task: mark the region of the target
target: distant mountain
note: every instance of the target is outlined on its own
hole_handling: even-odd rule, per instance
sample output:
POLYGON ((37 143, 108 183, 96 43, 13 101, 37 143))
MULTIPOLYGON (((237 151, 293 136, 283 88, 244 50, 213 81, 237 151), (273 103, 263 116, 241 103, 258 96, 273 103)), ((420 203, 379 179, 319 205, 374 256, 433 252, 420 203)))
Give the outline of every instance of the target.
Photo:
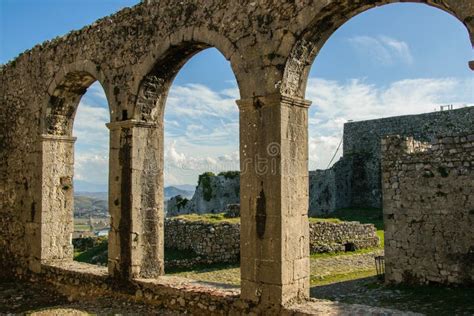
POLYGON ((101 199, 87 196, 75 195, 74 200, 74 217, 79 218, 86 218, 90 216, 95 217, 108 217, 108 204, 107 199, 101 199))
POLYGON ((183 190, 188 191, 190 191, 194 193, 194 192, 196 189, 196 185, 187 184, 183 184, 181 185, 173 185, 173 187, 183 190))
MULTIPOLYGON (((74 197, 74 212, 76 217, 83 217, 96 216, 100 217, 108 215, 108 193, 104 191, 95 191, 93 187, 87 186, 87 191, 75 190, 74 197)), ((194 193, 194 187, 189 185, 182 185, 178 186, 171 186, 165 187, 164 191, 165 205, 167 200, 179 195, 186 198, 191 199, 194 193), (187 188, 191 186, 192 190, 182 189, 182 187, 187 188)), ((98 185, 95 189, 101 188, 98 185)))
POLYGON ((169 199, 178 195, 180 195, 183 197, 190 198, 193 196, 194 192, 194 190, 187 190, 181 189, 175 186, 169 186, 164 188, 164 196, 165 200, 169 200, 169 199))
POLYGON ((108 193, 106 192, 92 192, 76 191, 74 195, 77 197, 79 196, 83 197, 87 197, 99 200, 107 201, 108 199, 108 193))

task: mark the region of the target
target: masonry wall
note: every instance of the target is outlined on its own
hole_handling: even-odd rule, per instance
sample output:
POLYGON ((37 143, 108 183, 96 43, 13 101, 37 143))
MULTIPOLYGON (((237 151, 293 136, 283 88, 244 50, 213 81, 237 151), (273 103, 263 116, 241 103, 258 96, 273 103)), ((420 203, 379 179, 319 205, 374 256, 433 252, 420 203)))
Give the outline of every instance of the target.
POLYGON ((389 137, 383 140, 382 153, 384 207, 386 280, 392 282, 462 284, 472 284, 474 279, 474 133, 437 138, 432 145, 397 136, 389 137))
POLYGON ((382 208, 381 165, 381 154, 380 143, 383 137, 390 135, 411 136, 420 141, 432 141, 439 135, 444 135, 448 133, 468 133, 474 131, 474 106, 454 110, 414 115, 401 116, 355 122, 344 123, 343 150, 343 157, 328 171, 318 170, 316 175, 310 178, 310 198, 310 215, 315 215, 330 212, 340 208, 359 207, 382 208), (331 201, 330 205, 325 201, 331 201))
MULTIPOLYGON (((182 250, 191 250, 200 257, 196 259, 194 263, 238 262, 240 253, 240 223, 210 223, 202 221, 193 221, 177 218, 170 218, 165 220, 165 247, 182 250)), ((310 240, 310 249, 312 253, 317 253, 347 251, 351 251, 357 249, 375 247, 379 245, 379 240, 376 234, 375 227, 371 224, 361 224, 357 222, 342 222, 338 223, 326 222, 313 222, 309 224, 310 240)))

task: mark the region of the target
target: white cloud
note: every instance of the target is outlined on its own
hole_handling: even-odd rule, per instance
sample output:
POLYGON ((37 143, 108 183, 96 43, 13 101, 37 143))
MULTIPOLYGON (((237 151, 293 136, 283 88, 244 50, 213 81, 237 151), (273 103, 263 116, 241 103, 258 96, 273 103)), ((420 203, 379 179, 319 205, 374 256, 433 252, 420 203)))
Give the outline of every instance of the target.
POLYGON ((411 53, 409 45, 405 42, 390 37, 384 36, 375 37, 367 36, 356 36, 348 39, 349 43, 351 43, 358 53, 365 58, 370 55, 374 60, 383 65, 392 65, 398 61, 408 64, 412 64, 414 59, 411 53))
POLYGON ((343 124, 349 120, 357 121, 385 117, 431 112, 445 104, 453 104, 457 107, 466 104, 474 104, 473 81, 450 78, 426 79, 408 79, 394 82, 387 87, 378 87, 360 80, 352 80, 343 83, 329 80, 311 78, 308 84, 306 98, 314 102, 310 110, 309 124, 310 146, 309 144, 310 168, 326 168, 342 136, 343 124))
POLYGON ((104 148, 108 148, 109 135, 108 130, 105 124, 109 122, 109 113, 107 108, 92 106, 81 101, 78 108, 74 121, 73 135, 78 138, 76 143, 80 146, 94 146, 104 148))
POLYGON ((204 116, 215 117, 224 117, 238 113, 235 101, 235 91, 232 89, 227 89, 222 92, 212 91, 209 87, 199 84, 189 84, 181 86, 177 85, 171 87, 166 106, 166 113, 174 115, 186 116, 195 118, 204 116))
POLYGON ((239 155, 238 151, 230 152, 226 149, 222 149, 222 152, 229 152, 219 155, 206 155, 205 153, 197 151, 197 152, 186 153, 178 151, 177 147, 179 146, 176 141, 172 141, 165 145, 165 185, 180 184, 196 184, 198 174, 209 171, 216 173, 223 171, 233 170, 237 170, 240 168, 239 161, 239 155))
POLYGON ((75 180, 80 180, 98 184, 104 184, 108 183, 108 166, 109 160, 108 155, 108 151, 99 151, 97 152, 76 152, 75 156, 74 177, 75 180))

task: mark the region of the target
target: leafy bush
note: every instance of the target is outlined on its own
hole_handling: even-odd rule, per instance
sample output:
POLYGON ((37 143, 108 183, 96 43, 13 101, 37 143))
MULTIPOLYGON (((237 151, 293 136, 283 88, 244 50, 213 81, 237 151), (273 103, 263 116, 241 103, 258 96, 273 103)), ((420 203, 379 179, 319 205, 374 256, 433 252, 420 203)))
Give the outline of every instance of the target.
POLYGON ((211 172, 206 172, 198 176, 199 177, 198 182, 198 186, 202 184, 203 192, 203 196, 206 201, 210 201, 212 197, 211 177, 215 177, 215 174, 211 172))

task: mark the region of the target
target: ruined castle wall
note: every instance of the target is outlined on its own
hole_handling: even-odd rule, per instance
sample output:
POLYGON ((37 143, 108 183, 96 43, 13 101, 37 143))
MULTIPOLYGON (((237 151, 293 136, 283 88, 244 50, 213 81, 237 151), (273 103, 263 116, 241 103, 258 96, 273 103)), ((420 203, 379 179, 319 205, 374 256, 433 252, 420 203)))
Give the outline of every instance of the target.
POLYGON ((382 204, 382 197, 380 159, 381 155, 380 143, 382 138, 389 135, 411 136, 418 141, 432 141, 439 135, 445 135, 449 133, 464 133, 474 131, 474 107, 468 107, 454 110, 414 115, 401 116, 358 122, 349 122, 344 125, 343 156, 357 155, 362 158, 353 166, 353 181, 354 185, 351 189, 351 206, 358 207, 371 207, 380 208, 382 204))
POLYGON ((317 171, 314 177, 310 177, 310 215, 315 215, 330 212, 340 208, 359 207, 382 208, 381 167, 380 163, 381 155, 380 143, 383 137, 390 135, 412 136, 418 141, 432 141, 439 135, 444 135, 448 133, 464 133, 474 131, 474 107, 466 107, 461 109, 423 114, 402 116, 356 122, 351 122, 344 124, 343 157, 327 171, 317 171), (329 205, 326 201, 330 201, 329 205))
MULTIPOLYGON (((165 247, 180 250, 191 250, 200 257, 190 261, 189 264, 196 263, 239 262, 240 249, 240 223, 212 223, 201 221, 194 221, 177 218, 169 218, 165 220, 165 247)), ((337 252, 350 251, 358 249, 375 247, 379 245, 379 240, 377 236, 375 227, 371 224, 361 224, 357 222, 312 222, 309 224, 310 240, 310 249, 312 253, 337 252)))
POLYGON ((204 176, 200 176, 200 181, 191 199, 186 201, 181 197, 174 197, 167 203, 166 216, 173 216, 194 213, 202 214, 207 213, 216 213, 223 212, 228 204, 238 204, 240 201, 240 179, 238 175, 232 176, 233 177, 222 175, 206 175, 204 176))
POLYGON ((474 133, 453 136, 444 136, 435 140, 431 145, 408 138, 394 136, 383 139, 382 154, 385 237, 385 254, 386 280, 394 283, 407 282, 420 283, 469 284, 474 282, 474 154, 474 133))

